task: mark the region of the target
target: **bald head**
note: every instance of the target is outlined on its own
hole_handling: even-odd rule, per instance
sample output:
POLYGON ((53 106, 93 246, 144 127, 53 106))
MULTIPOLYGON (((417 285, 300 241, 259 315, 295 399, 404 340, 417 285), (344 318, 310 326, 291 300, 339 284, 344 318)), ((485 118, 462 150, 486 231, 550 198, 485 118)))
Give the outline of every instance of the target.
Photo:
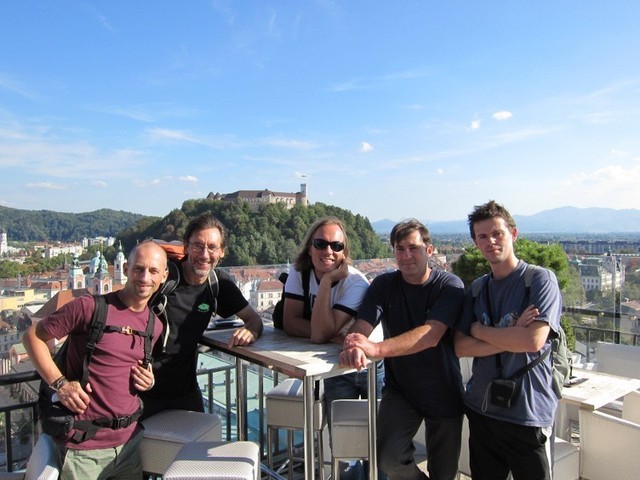
POLYGON ((136 246, 131 252, 125 267, 128 279, 124 289, 124 293, 131 298, 140 301, 147 301, 166 279, 168 273, 166 252, 156 243, 152 241, 144 241, 136 246))

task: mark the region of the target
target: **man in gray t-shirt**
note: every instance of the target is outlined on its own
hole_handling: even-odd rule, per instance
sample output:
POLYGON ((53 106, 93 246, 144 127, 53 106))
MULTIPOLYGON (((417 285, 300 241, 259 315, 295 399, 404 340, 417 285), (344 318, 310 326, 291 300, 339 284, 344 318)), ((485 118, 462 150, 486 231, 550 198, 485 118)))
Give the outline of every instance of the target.
POLYGON ((469 448, 471 473, 474 479, 507 480, 510 471, 515 479, 551 480, 551 455, 552 429, 557 403, 552 384, 552 357, 547 351, 551 346, 551 339, 559 331, 562 301, 555 274, 547 269, 538 267, 534 269, 529 287, 525 279, 527 270, 533 268, 517 258, 514 251, 514 245, 518 232, 513 219, 506 209, 493 201, 477 207, 468 217, 471 235, 477 247, 490 265, 491 273, 482 280, 482 287, 476 293, 474 287, 467 293, 460 322, 455 337, 456 354, 460 357, 474 357, 471 379, 468 383, 464 397, 470 432, 469 448), (545 354, 535 365, 531 363, 545 354))

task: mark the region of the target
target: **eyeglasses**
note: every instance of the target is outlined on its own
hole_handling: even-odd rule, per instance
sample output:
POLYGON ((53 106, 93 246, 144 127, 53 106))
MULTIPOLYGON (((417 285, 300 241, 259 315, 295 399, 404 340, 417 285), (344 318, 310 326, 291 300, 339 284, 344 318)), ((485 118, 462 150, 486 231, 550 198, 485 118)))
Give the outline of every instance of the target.
POLYGON ((343 250, 345 246, 343 242, 338 241, 334 241, 330 242, 323 239, 316 238, 311 242, 312 246, 318 250, 325 250, 329 246, 333 252, 339 252, 343 250))
POLYGON ((189 243, 189 247, 195 252, 198 253, 202 253, 205 249, 205 247, 209 254, 214 254, 222 248, 220 246, 206 245, 205 245, 201 243, 189 243))

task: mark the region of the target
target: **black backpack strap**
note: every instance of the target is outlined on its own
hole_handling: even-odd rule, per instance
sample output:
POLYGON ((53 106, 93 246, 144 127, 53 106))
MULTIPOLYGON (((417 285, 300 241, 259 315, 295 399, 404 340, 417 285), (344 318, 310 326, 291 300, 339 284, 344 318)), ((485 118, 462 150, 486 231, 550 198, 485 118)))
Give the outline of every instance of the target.
POLYGON ((152 346, 154 330, 155 321, 156 317, 153 311, 149 307, 149 316, 145 333, 144 342, 144 357, 142 365, 146 369, 150 363, 151 364, 153 360, 152 355, 152 346))
POLYGON ((165 311, 167 303, 167 296, 176 288, 180 281, 180 269, 177 263, 170 261, 167 263, 168 273, 167 279, 150 299, 148 302, 149 307, 151 308, 156 315, 162 318, 163 314, 166 316, 165 311))
POLYGON ((140 407, 133 414, 121 417, 113 418, 102 418, 90 420, 78 420, 74 421, 73 427, 75 431, 71 439, 74 443, 80 443, 92 439, 100 429, 107 428, 115 430, 126 428, 136 421, 142 415, 143 409, 141 404, 140 407))
POLYGON ((512 375, 508 378, 514 381, 523 375, 528 371, 543 361, 550 353, 552 349, 552 345, 534 360, 528 363, 524 366, 518 370, 512 375))
POLYGON ((80 383, 83 389, 85 388, 88 382, 89 371, 88 368, 97 343, 99 342, 104 332, 105 328, 108 305, 105 295, 95 295, 93 296, 95 304, 90 324, 82 370, 82 377, 80 383))
POLYGON ((217 298, 219 294, 219 283, 217 275, 215 269, 212 269, 209 275, 208 282, 209 287, 210 291, 213 301, 213 306, 212 317, 216 315, 217 309, 217 298))
POLYGON ((304 302, 303 313, 303 318, 311 320, 311 307, 309 298, 311 269, 308 269, 303 271, 301 275, 302 281, 304 302))

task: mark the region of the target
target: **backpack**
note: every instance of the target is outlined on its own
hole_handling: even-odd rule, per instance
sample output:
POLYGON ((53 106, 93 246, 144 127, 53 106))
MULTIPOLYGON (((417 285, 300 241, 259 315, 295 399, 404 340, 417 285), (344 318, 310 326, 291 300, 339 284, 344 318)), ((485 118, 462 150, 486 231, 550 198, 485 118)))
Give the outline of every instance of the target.
MULTIPOLYGON (((552 338, 550 348, 537 358, 516 372, 511 378, 514 379, 522 375, 528 370, 544 360, 548 354, 552 355, 553 390, 558 399, 562 399, 562 390, 564 385, 568 385, 570 381, 570 360, 571 353, 568 347, 566 335, 561 325, 557 333, 551 331, 552 338)), ((525 291, 525 301, 528 302, 532 280, 535 270, 545 268, 538 266, 528 264, 524 275, 525 291)), ((471 290, 473 300, 477 297, 489 280, 491 274, 486 274, 472 281, 471 290)))
MULTIPOLYGON (((284 315, 285 287, 284 287, 288 278, 288 272, 282 272, 277 279, 283 284, 281 299, 275 304, 272 317, 274 328, 283 329, 284 315)), ((308 300, 309 292, 310 270, 306 270, 302 272, 302 279, 304 302, 304 309, 303 314, 304 318, 309 319, 311 318, 311 311, 308 300)))
MULTIPOLYGON (((39 389, 39 395, 36 407, 37 418, 41 421, 42 430, 53 438, 64 441, 72 428, 76 430, 71 440, 77 444, 93 438, 98 430, 102 428, 120 429, 128 427, 139 418, 142 412, 142 405, 137 411, 130 415, 117 418, 102 418, 90 420, 75 420, 73 413, 54 397, 57 393, 42 379, 39 389)), ((151 350, 154 328, 155 316, 150 309, 146 331, 129 330, 125 332, 123 327, 106 325, 107 309, 107 300, 105 295, 93 295, 95 304, 90 324, 84 359, 82 367, 82 375, 80 379, 69 379, 78 380, 84 389, 88 382, 90 362, 96 347, 105 332, 115 332, 144 337, 144 355, 143 366, 147 367, 152 360, 151 350)), ((68 338, 54 356, 54 361, 60 370, 64 374, 69 341, 68 338)))

